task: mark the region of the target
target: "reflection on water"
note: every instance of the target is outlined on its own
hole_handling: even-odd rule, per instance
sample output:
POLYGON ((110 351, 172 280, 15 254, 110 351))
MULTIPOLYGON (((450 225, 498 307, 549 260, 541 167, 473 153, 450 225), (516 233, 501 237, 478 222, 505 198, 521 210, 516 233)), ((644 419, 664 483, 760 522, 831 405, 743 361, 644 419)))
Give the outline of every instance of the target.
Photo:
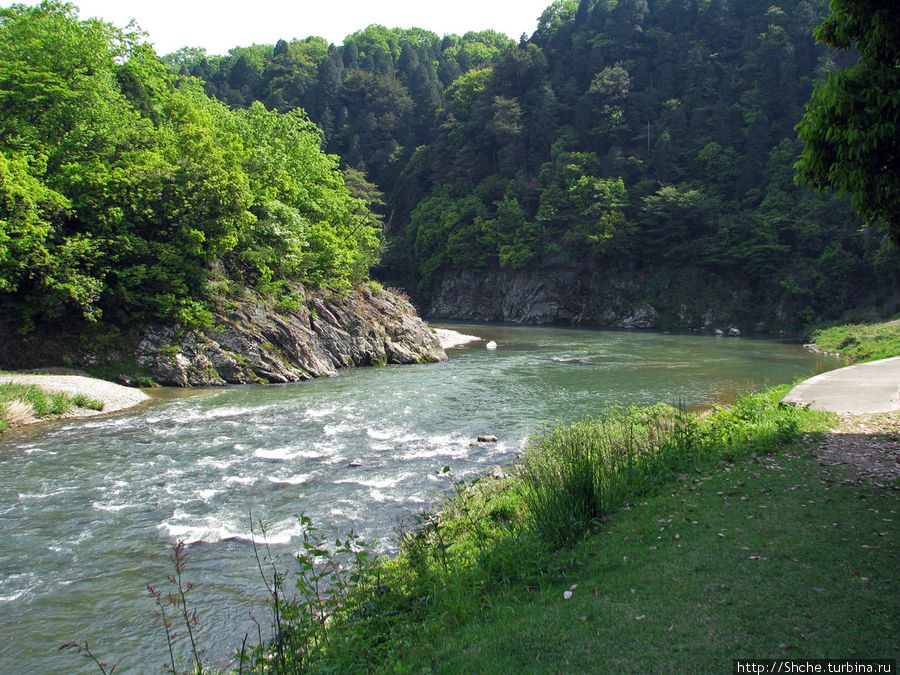
POLYGON ((638 333, 490 326, 447 326, 483 339, 453 348, 450 363, 354 370, 336 378, 297 384, 153 392, 155 404, 138 410, 82 421, 63 421, 4 436, 0 449, 0 623, 7 638, 0 645, 0 672, 91 672, 87 662, 55 650, 65 640, 85 641, 121 673, 161 670, 168 654, 145 584, 163 586, 170 568, 165 545, 178 538, 189 542, 187 577, 199 584, 194 594, 205 622, 200 638, 214 654, 225 654, 255 627, 249 615, 267 616, 252 546, 261 531, 250 520, 266 523, 266 539, 277 555, 290 556, 301 532, 297 516, 303 512, 330 535, 354 531, 388 551, 397 521, 427 507, 451 482, 514 460, 528 437, 542 422, 573 420, 615 404, 670 402, 702 407, 746 389, 791 381, 837 364, 806 353, 797 346, 768 341, 638 333), (499 444, 471 445, 479 434, 496 434, 499 444), (484 348, 490 339, 498 343, 496 352, 484 348))

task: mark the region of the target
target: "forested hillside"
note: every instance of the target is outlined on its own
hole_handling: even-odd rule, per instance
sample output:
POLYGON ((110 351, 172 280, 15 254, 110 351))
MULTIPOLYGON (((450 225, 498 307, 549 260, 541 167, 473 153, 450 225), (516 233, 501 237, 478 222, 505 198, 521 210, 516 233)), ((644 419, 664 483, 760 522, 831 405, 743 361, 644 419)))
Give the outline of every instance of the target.
POLYGON ((321 133, 300 109, 284 114, 269 112, 260 102, 236 111, 207 96, 195 78, 176 78, 142 38, 96 20, 81 20, 73 6, 52 0, 35 7, 14 6, 0 10, 0 303, 5 333, 29 339, 36 332, 82 331, 92 325, 135 327, 155 321, 184 326, 208 324, 213 306, 249 287, 283 307, 296 306, 303 298, 301 284, 341 289, 366 278, 381 249, 380 219, 367 208, 375 193, 358 172, 340 170, 337 158, 321 152, 321 133))
POLYGON ((665 324, 677 325, 687 297, 718 293, 717 306, 705 308, 719 319, 794 329, 866 306, 896 311, 898 256, 875 227, 862 232, 846 198, 816 194, 795 184, 793 166, 801 151, 795 129, 815 82, 848 58, 815 43, 811 32, 828 12, 825 0, 619 0, 559 0, 546 9, 533 36, 515 44, 492 32, 440 37, 426 31, 373 26, 354 34, 336 48, 317 38, 233 50, 228 56, 210 58, 189 49, 167 58, 175 72, 203 77, 207 92, 239 108, 259 99, 271 110, 305 109, 323 129, 327 150, 340 155, 345 165, 364 172, 383 193, 388 248, 380 275, 409 288, 427 308, 457 275, 526 275, 565 269, 594 280, 582 292, 594 294, 603 276, 631 288, 615 302, 634 306, 653 299, 665 324))

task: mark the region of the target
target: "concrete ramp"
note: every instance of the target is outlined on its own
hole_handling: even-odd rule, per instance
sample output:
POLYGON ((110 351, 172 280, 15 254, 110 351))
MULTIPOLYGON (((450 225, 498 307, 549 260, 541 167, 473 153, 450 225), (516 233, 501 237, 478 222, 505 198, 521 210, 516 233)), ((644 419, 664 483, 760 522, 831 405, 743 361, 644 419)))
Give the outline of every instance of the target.
POLYGON ((782 400, 783 404, 809 407, 815 410, 849 414, 868 414, 900 410, 900 356, 846 367, 818 375, 795 386, 782 400))

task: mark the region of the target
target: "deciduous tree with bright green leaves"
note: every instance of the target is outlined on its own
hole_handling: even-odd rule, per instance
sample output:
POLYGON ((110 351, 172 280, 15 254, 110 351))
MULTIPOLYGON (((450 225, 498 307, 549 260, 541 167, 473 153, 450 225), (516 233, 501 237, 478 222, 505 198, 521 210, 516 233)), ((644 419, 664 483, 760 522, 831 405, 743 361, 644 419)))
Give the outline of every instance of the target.
MULTIPOLYGON (((380 221, 368 208, 373 195, 353 194, 335 157, 321 152, 322 134, 299 109, 282 115, 257 104, 236 112, 206 95, 199 80, 175 76, 140 37, 95 20, 81 20, 73 4, 47 0, 34 8, 16 5, 0 10, 0 302, 5 318, 26 331, 41 321, 99 322, 124 326, 156 321, 187 323, 208 319, 208 283, 224 270, 230 280, 271 294, 292 283, 343 289, 366 278, 381 251, 380 221)), ((355 180, 356 190, 365 193, 365 179, 355 180)))
POLYGON ((832 189, 848 193, 858 214, 868 224, 884 223, 894 241, 900 242, 900 4, 892 0, 830 0, 830 14, 814 32, 818 41, 841 50, 856 49, 860 57, 855 65, 829 74, 816 88, 798 130, 805 147, 797 167, 799 179, 818 189, 832 189))

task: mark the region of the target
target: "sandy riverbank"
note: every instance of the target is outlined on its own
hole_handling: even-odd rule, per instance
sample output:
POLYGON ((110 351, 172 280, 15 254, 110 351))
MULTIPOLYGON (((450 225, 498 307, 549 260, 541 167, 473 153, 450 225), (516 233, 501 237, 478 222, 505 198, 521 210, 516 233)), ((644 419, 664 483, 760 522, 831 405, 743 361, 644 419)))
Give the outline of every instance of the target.
POLYGON ((0 385, 9 382, 27 385, 34 385, 46 391, 61 391, 72 396, 80 394, 103 403, 103 409, 99 411, 85 408, 74 408, 63 416, 69 418, 84 417, 115 412, 140 405, 150 400, 149 396, 141 390, 94 378, 78 375, 1 374, 0 385))

